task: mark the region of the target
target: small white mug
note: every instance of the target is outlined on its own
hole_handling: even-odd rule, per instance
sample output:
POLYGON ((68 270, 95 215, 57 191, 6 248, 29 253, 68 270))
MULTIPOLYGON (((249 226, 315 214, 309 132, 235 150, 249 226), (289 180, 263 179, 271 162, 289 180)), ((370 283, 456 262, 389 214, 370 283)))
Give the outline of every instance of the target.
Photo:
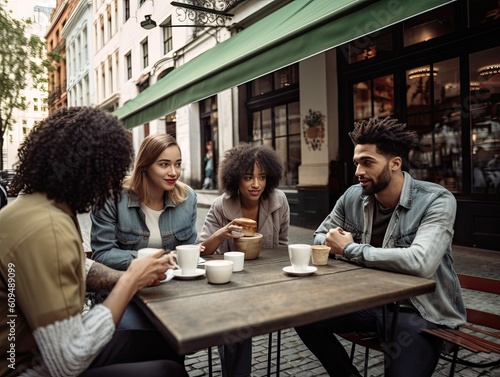
POLYGON ((211 261, 206 261, 205 266, 206 276, 208 283, 215 284, 224 284, 229 282, 232 275, 233 269, 233 262, 229 260, 209 260, 211 261))
POLYGON ((311 253, 311 246, 306 244, 293 244, 288 246, 290 262, 294 271, 298 272, 302 272, 306 271, 309 264, 311 253))
POLYGON ((177 262, 181 270, 181 275, 191 275, 195 274, 199 259, 200 255, 200 245, 198 244, 196 245, 180 245, 176 247, 177 262))
POLYGON ((139 249, 137 253, 137 258, 141 258, 146 256, 149 255, 156 253, 156 252, 161 249, 149 248, 142 248, 144 249, 139 249))
POLYGON ((231 251, 229 252, 225 252, 224 255, 224 259, 227 260, 233 261, 233 272, 238 272, 242 271, 244 267, 244 263, 245 253, 238 251, 231 251))

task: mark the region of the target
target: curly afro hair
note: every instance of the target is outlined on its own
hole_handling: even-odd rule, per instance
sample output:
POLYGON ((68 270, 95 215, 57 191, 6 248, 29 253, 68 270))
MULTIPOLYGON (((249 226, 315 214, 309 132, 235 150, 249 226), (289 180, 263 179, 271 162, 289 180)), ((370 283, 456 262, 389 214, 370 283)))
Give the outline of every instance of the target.
POLYGON ((18 151, 19 160, 16 164, 16 173, 12 182, 12 188, 15 193, 22 192, 26 194, 36 192, 45 193, 49 199, 68 204, 77 213, 88 212, 92 206, 100 207, 107 198, 120 193, 122 181, 133 160, 133 150, 130 135, 117 118, 104 110, 88 107, 70 107, 59 109, 35 127, 28 135, 18 151))
POLYGON ((278 186, 283 173, 283 167, 281 159, 278 155, 271 147, 264 145, 254 145, 243 143, 225 152, 224 159, 220 164, 218 174, 219 186, 232 197, 238 196, 240 178, 246 174, 253 174, 254 165, 256 164, 266 172, 266 186, 262 194, 263 199, 267 199, 272 191, 278 186))
POLYGON ((393 157, 398 156, 405 159, 410 151, 418 145, 418 136, 416 132, 408 130, 405 123, 401 123, 396 119, 388 117, 382 119, 377 117, 359 122, 355 122, 354 129, 349 135, 354 145, 361 144, 373 144, 377 146, 377 151, 387 157, 393 157))

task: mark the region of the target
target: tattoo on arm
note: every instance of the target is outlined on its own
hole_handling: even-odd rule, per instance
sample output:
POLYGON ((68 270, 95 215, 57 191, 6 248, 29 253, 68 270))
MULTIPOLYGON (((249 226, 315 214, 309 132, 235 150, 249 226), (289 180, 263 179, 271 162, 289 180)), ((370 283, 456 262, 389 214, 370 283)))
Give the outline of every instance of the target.
POLYGON ((94 292, 111 291, 118 280, 123 273, 123 271, 118 271, 97 262, 94 262, 87 276, 86 283, 87 292, 94 292))

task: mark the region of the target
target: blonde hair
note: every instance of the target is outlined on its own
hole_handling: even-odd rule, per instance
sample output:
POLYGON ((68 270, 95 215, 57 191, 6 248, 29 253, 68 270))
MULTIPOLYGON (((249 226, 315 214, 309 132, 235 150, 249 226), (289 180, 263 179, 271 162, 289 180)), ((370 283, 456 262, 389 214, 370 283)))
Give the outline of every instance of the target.
MULTIPOLYGON (((158 158, 161 153, 168 147, 175 146, 181 151, 177 141, 171 135, 165 134, 148 135, 143 141, 140 147, 135 163, 134 168, 131 175, 126 177, 123 185, 129 195, 134 195, 143 204, 150 195, 150 191, 149 182, 146 175, 147 170, 158 158)), ((189 192, 187 185, 177 180, 173 190, 166 192, 169 198, 176 206, 186 200, 189 192)))

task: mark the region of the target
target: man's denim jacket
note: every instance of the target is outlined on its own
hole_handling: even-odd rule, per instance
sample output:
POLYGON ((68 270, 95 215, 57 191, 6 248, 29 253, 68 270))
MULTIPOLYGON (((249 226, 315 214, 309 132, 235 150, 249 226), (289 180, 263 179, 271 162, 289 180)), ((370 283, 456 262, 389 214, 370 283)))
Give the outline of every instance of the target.
POLYGON ((408 173, 404 173, 404 182, 401 194, 386 231, 382 248, 377 248, 370 245, 374 204, 375 199, 373 195, 363 195, 361 185, 351 186, 338 200, 333 210, 314 233, 314 244, 324 244, 326 236, 329 230, 338 226, 352 234, 354 242, 346 245, 344 249, 344 256, 350 260, 365 266, 431 279, 436 282, 436 288, 434 292, 409 299, 424 319, 437 324, 455 327, 465 322, 466 316, 459 281, 453 268, 452 247, 453 229, 456 211, 456 200, 450 192, 437 184, 413 179, 408 173))
MULTIPOLYGON (((110 267, 120 270, 125 270, 136 256, 139 249, 147 247, 149 240, 150 232, 146 226, 145 215, 141 208, 140 202, 123 191, 120 201, 108 200, 100 211, 91 213, 91 246, 93 253, 93 259, 110 267)), ((194 244, 197 237, 196 225, 197 209, 197 196, 193 189, 188 187, 189 193, 187 199, 180 204, 174 205, 165 193, 165 206, 159 218, 159 226, 164 250, 175 250, 176 246, 183 244, 194 244)))

